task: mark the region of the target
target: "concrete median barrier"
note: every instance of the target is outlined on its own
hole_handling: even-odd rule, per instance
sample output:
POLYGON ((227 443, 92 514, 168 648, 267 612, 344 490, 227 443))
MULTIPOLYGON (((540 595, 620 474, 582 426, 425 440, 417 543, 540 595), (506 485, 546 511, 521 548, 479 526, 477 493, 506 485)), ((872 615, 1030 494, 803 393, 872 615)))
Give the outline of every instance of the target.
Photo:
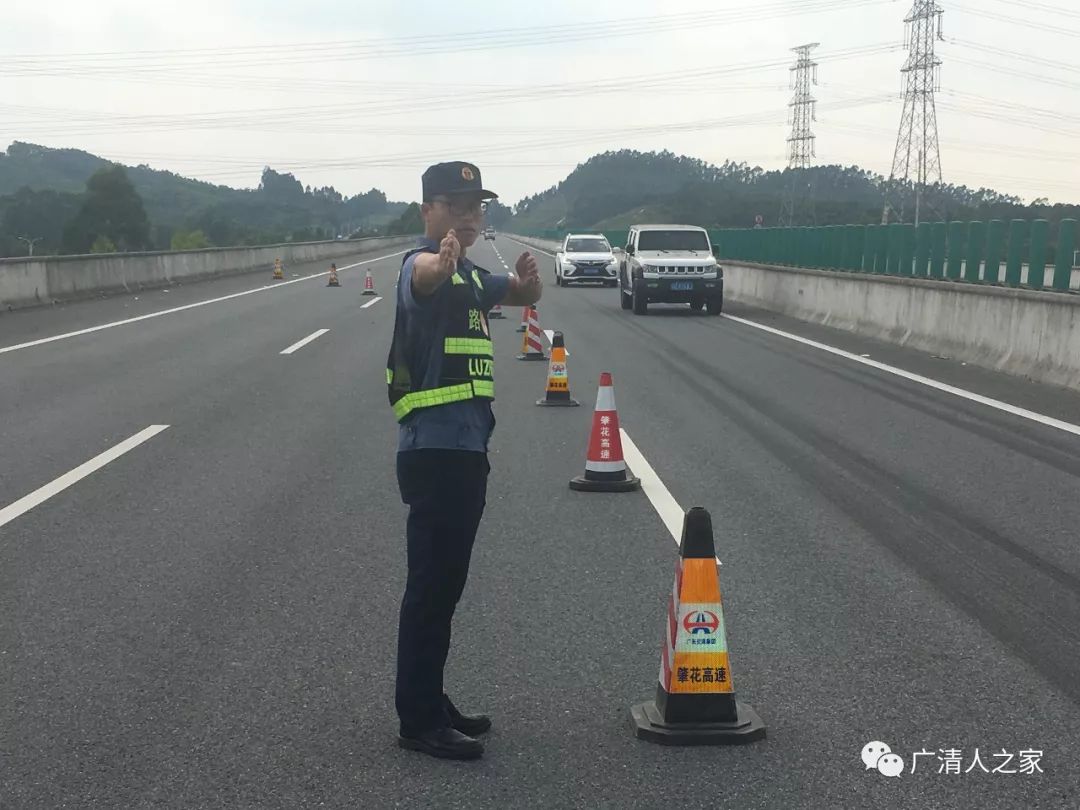
POLYGON ((362 255, 409 246, 416 240, 413 235, 233 248, 215 248, 187 251, 0 259, 0 311, 173 285, 177 283, 254 272, 270 272, 276 258, 281 258, 287 271, 294 264, 362 255))
POLYGON ((850 331, 1035 380, 1080 390, 1080 296, 1029 290, 905 278, 895 278, 725 261, 725 290, 732 300, 809 321, 850 331))

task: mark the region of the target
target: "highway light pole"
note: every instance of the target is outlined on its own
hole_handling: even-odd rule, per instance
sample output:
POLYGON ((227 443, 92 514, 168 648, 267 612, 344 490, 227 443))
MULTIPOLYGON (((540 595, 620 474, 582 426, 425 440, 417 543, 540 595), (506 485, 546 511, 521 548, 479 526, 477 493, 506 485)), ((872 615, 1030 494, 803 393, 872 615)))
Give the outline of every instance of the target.
POLYGON ((42 241, 43 237, 30 238, 23 236, 15 236, 19 240, 27 243, 28 247, 28 254, 31 258, 34 254, 34 246, 37 242, 42 241))

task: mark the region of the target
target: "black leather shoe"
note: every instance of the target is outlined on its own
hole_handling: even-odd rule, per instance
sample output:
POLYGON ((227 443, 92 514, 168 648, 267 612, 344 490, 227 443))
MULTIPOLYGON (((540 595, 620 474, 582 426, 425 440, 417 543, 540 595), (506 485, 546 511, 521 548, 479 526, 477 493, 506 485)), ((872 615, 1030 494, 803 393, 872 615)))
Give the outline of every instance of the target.
POLYGON ((420 751, 435 757, 459 760, 468 760, 480 758, 485 751, 482 743, 450 727, 445 727, 412 736, 399 735, 399 746, 406 749, 420 751))
POLYGON ((491 729, 492 723, 490 717, 486 715, 464 715, 458 711, 448 697, 444 695, 444 702, 452 727, 463 734, 474 737, 487 732, 491 729))

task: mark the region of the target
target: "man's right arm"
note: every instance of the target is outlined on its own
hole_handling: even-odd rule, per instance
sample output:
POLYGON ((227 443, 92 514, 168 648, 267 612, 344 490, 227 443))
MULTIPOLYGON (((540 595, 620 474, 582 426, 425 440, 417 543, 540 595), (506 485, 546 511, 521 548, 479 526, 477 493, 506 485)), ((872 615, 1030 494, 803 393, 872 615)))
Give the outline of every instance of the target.
POLYGON ((450 230, 441 243, 439 253, 420 253, 415 256, 411 276, 411 284, 414 295, 425 297, 435 292, 456 270, 461 248, 454 231, 450 230))

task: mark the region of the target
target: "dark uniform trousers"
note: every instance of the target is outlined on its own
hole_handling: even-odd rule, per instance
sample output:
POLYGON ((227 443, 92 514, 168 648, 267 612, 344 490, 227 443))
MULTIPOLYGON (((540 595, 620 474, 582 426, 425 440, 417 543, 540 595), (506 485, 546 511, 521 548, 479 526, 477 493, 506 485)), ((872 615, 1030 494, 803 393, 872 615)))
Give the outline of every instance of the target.
POLYGON ((407 582, 400 610, 395 701, 403 734, 414 735, 450 724, 444 701, 443 673, 451 637, 451 620, 466 583, 474 539, 485 507, 489 466, 486 453, 458 450, 420 449, 397 454, 397 473, 402 499, 409 507, 407 522, 407 582))

